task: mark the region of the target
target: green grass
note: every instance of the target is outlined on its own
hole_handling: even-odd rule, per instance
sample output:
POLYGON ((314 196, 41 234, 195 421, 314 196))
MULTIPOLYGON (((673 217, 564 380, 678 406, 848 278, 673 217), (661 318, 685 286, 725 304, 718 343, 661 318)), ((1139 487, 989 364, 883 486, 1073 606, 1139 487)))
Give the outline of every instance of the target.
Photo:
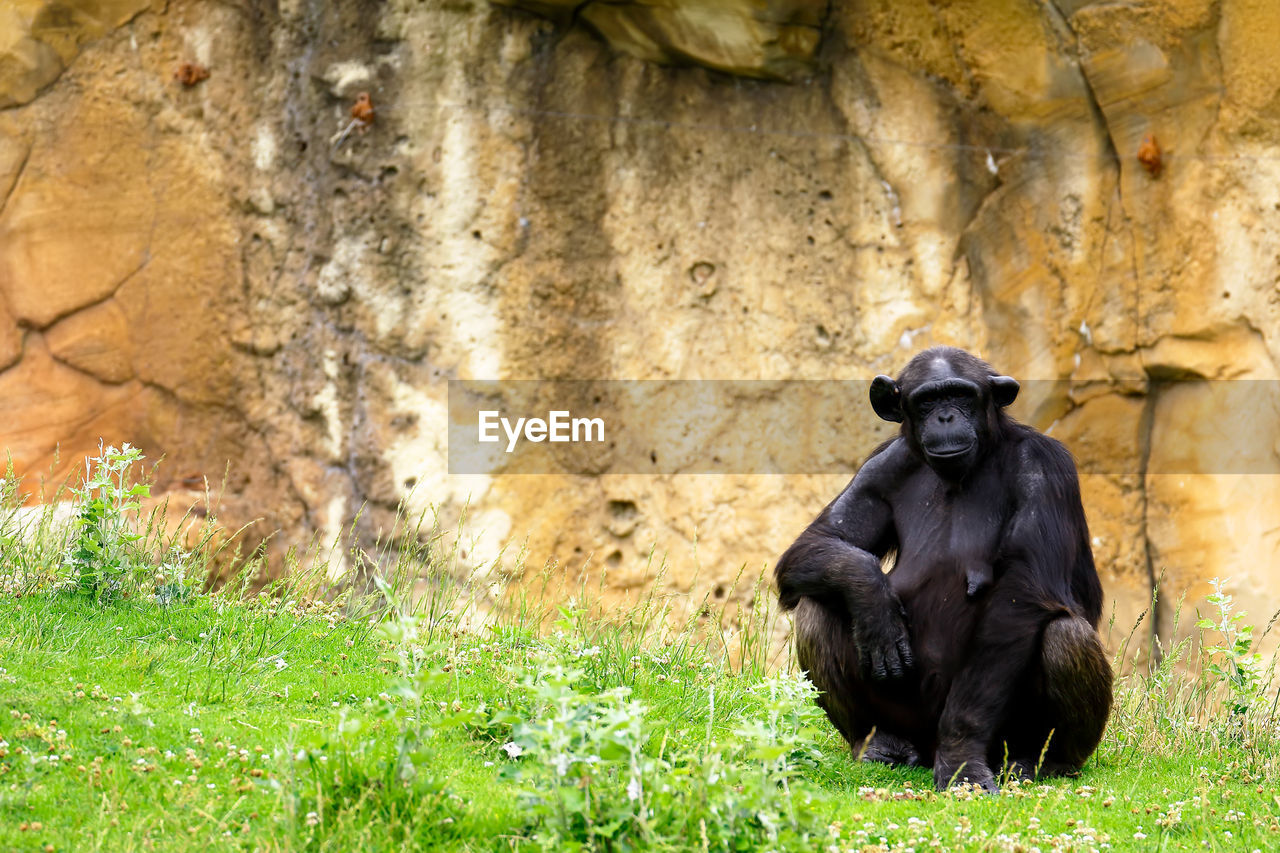
POLYGON ((179 560, 161 535, 113 541, 123 513, 107 506, 91 532, 0 512, 0 850, 929 850, 1269 850, 1280 846, 1280 804, 1273 674, 1252 652, 1253 639, 1220 589, 1215 620, 1198 624, 1197 641, 1137 656, 1124 649, 1115 710, 1103 744, 1079 777, 1005 786, 999 796, 933 791, 930 771, 858 763, 815 708, 811 688, 794 674, 765 671, 770 612, 717 613, 652 594, 634 611, 601 615, 578 598, 548 613, 520 599, 481 618, 453 554, 436 535, 347 551, 393 578, 370 597, 322 594, 322 569, 249 595, 236 583, 217 594, 198 591, 208 554, 179 560), (430 595, 408 604, 397 590, 425 575, 430 595), (739 637, 727 644, 719 628, 735 617, 739 637), (671 610, 704 614, 683 626, 672 621, 671 610))
MULTIPOLYGON (((678 813, 656 816, 627 837, 638 846, 699 849, 699 821, 711 820, 726 797, 696 771, 711 741, 748 776, 776 756, 722 749, 737 729, 769 712, 757 692, 761 674, 734 674, 687 636, 656 651, 627 631, 593 623, 591 637, 573 629, 543 639, 517 626, 454 636, 428 646, 418 658, 362 621, 328 617, 312 608, 198 596, 167 606, 136 598, 101 607, 77 593, 41 593, 0 598, 0 849, 400 849, 565 849, 573 839, 571 821, 555 831, 554 809, 546 809, 542 827, 529 819, 528 797, 546 792, 555 771, 531 750, 513 760, 502 747, 519 727, 555 701, 522 684, 522 674, 575 663, 582 672, 565 694, 582 704, 619 685, 644 707, 635 740, 646 755, 666 754, 670 763, 646 783, 679 786, 678 813), (408 780, 386 776, 398 736, 422 724, 424 757, 408 780), (412 724, 391 714, 413 709, 412 724)), ((1123 710, 1098 755, 1078 778, 1006 787, 1002 796, 933 793, 929 771, 857 764, 824 721, 802 720, 795 743, 775 732, 784 749, 817 749, 822 757, 798 762, 774 797, 762 792, 748 807, 801 812, 824 838, 793 839, 793 849, 1106 849, 1272 849, 1280 839, 1274 743, 1270 738, 1231 735, 1210 722, 1163 719, 1152 702, 1145 718, 1123 710)), ((612 814, 625 803, 626 774, 599 773, 592 783, 612 814)), ((743 833, 744 849, 769 849, 769 840, 743 833)))

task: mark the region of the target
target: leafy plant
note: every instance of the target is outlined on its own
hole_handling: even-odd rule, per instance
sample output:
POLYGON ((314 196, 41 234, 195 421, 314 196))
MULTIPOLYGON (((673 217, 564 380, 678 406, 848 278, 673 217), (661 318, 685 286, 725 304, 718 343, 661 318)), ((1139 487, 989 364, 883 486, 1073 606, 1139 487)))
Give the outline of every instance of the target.
POLYGON ((741 709, 731 738, 721 745, 710 739, 710 724, 705 753, 692 759, 702 771, 698 785, 688 792, 683 810, 697 819, 696 830, 708 849, 733 850, 778 849, 815 849, 830 835, 827 826, 816 817, 822 797, 804 779, 817 768, 823 754, 813 745, 819 737, 822 713, 815 704, 816 690, 801 674, 789 673, 766 677, 749 689, 754 702, 741 709))
POLYGON ((446 836, 458 810, 445 782, 433 723, 439 715, 426 697, 440 693, 447 685, 448 675, 426 663, 438 656, 438 648, 418 646, 420 619, 402 612, 380 626, 380 637, 394 645, 399 667, 388 690, 364 702, 362 709, 342 708, 336 726, 323 734, 315 748, 298 750, 293 759, 309 769, 314 783, 294 787, 303 792, 295 812, 307 814, 304 823, 313 837, 329 835, 340 823, 365 822, 374 816, 395 828, 396 841, 403 843, 421 827, 446 836))
POLYGON ((535 673, 524 676, 523 685, 538 701, 539 709, 533 717, 514 726, 512 744, 505 749, 512 758, 529 753, 527 781, 536 782, 522 794, 533 824, 535 839, 545 847, 604 849, 625 838, 644 839, 648 834, 645 803, 645 771, 655 771, 659 763, 644 754, 644 706, 630 699, 630 689, 620 686, 598 693, 580 692, 575 688, 584 675, 582 669, 566 667, 553 659, 543 658, 535 673))
MULTIPOLYGON (((574 655, 572 649, 547 647, 525 668, 519 682, 524 693, 511 704, 527 716, 512 727, 512 740, 502 746, 507 764, 503 776, 520 782, 528 835, 542 849, 618 850, 627 849, 685 849, 692 837, 706 850, 807 849, 829 834, 811 806, 817 798, 801 776, 814 768, 821 754, 811 745, 820 713, 813 702, 813 687, 799 675, 780 675, 764 680, 752 690, 746 714, 722 741, 715 738, 714 711, 709 719, 704 743, 671 741, 669 722, 653 718, 649 707, 635 700, 625 685, 596 690, 582 667, 567 663, 557 654, 574 655)), ((707 701, 714 708, 715 687, 708 690, 707 701)), ((499 712, 509 719, 513 710, 499 712)))
POLYGON ((82 485, 72 490, 76 505, 73 540, 63 563, 76 587, 99 603, 112 599, 120 595, 129 576, 149 568, 151 562, 138 544, 143 535, 135 532, 128 516, 140 509, 139 498, 150 496, 149 484, 132 482, 132 467, 144 458, 140 450, 127 443, 118 448, 99 444, 99 456, 86 459, 86 473, 82 485))
POLYGON ((1236 724, 1242 723, 1258 697, 1263 678, 1261 655, 1252 651, 1253 625, 1242 624, 1245 612, 1233 613, 1233 598, 1224 591, 1225 583, 1218 577, 1210 581, 1214 591, 1206 600, 1218 610, 1216 619, 1200 618, 1195 625, 1201 629, 1216 631, 1220 637, 1218 644, 1210 645, 1206 641, 1202 648, 1207 669, 1222 680, 1229 694, 1228 707, 1236 724))

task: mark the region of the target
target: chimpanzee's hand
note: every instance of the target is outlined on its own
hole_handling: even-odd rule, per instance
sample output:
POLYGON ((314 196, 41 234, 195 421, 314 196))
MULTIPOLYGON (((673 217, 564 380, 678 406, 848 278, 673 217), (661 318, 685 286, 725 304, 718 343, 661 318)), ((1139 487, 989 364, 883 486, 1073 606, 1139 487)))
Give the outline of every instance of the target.
POLYGON ((904 619, 904 612, 896 596, 887 590, 883 602, 876 605, 864 604, 853 613, 853 635, 864 676, 876 680, 898 679, 907 674, 915 663, 904 619))

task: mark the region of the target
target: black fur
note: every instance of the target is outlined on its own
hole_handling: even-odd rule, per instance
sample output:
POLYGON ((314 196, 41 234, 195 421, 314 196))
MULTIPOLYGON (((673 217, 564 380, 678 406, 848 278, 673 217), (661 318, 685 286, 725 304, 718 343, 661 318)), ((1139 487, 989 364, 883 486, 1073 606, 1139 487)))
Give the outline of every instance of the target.
POLYGON ((991 791, 1006 755, 1011 773, 1026 775, 1077 771, 1098 744, 1110 709, 1112 676, 1096 630, 1102 607, 1102 590, 1093 561, 1074 462, 1060 443, 1010 419, 1002 409, 1017 397, 1018 384, 962 350, 940 347, 916 355, 896 381, 880 376, 872 386, 872 404, 883 419, 902 423, 901 435, 877 449, 846 488, 779 559, 776 575, 782 607, 793 610, 798 661, 821 692, 819 703, 854 750, 869 760, 932 764, 938 788, 966 779, 991 791))

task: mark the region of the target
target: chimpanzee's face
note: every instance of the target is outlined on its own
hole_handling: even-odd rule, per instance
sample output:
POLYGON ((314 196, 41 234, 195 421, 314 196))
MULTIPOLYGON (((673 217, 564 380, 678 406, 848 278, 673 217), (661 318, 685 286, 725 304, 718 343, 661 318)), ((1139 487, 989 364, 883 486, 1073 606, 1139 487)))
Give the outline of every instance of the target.
POLYGON ((963 479, 982 458, 1000 416, 1000 409, 1015 401, 1019 384, 1010 377, 996 375, 986 363, 965 352, 947 347, 938 347, 913 357, 897 381, 880 375, 871 383, 870 396, 875 411, 886 420, 903 423, 903 433, 912 448, 939 476, 952 481, 963 479))
POLYGON ((959 479, 964 477, 979 459, 986 423, 986 403, 976 383, 957 377, 928 381, 907 394, 904 407, 908 428, 912 430, 926 463, 945 479, 959 479))

